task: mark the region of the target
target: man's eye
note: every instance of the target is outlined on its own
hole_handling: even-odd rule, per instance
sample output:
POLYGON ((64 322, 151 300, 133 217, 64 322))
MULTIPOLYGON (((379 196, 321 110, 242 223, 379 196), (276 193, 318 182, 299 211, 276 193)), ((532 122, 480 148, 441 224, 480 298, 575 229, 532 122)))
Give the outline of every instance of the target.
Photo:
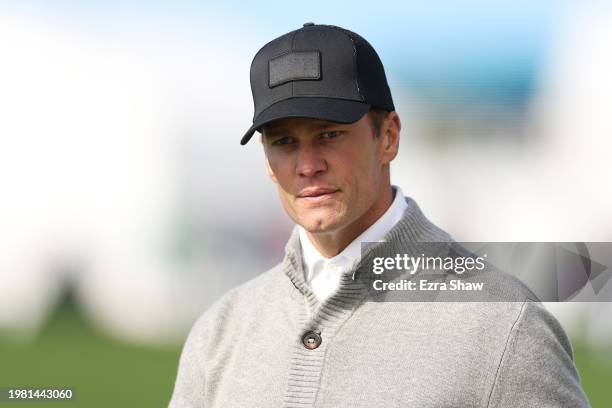
POLYGON ((325 139, 331 139, 335 138, 339 136, 341 132, 339 131, 333 130, 335 131, 327 131, 322 133, 322 137, 325 139))
POLYGON ((273 145, 285 145, 290 144, 294 142, 293 138, 289 137, 282 137, 277 139, 272 142, 273 145))

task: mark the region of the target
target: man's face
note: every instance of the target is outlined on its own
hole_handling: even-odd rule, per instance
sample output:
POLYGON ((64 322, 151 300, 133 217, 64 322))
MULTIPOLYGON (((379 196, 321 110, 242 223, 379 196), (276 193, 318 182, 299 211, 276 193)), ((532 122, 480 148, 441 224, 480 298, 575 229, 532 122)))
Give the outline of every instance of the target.
POLYGON ((357 122, 350 124, 342 124, 307 118, 289 118, 280 120, 267 127, 262 140, 271 178, 277 185, 283 207, 292 219, 311 233, 333 232, 357 224, 364 224, 367 228, 376 218, 368 221, 368 216, 376 212, 376 206, 389 188, 388 165, 397 153, 397 140, 390 142, 394 145, 389 147, 389 139, 383 131, 380 137, 376 137, 367 113, 357 122))

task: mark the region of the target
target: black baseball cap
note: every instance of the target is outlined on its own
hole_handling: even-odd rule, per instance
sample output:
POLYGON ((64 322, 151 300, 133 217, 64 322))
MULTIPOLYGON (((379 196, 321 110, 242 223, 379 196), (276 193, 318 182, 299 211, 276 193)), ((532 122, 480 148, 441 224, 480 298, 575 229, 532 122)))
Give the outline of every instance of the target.
POLYGON ((264 45, 256 54, 251 65, 250 80, 254 103, 254 111, 253 123, 241 140, 241 145, 246 144, 255 132, 265 125, 279 119, 294 117, 314 118, 339 123, 352 123, 358 120, 372 107, 391 111, 395 110, 383 65, 375 50, 364 38, 353 32, 337 26, 305 23, 302 28, 283 35, 264 45))

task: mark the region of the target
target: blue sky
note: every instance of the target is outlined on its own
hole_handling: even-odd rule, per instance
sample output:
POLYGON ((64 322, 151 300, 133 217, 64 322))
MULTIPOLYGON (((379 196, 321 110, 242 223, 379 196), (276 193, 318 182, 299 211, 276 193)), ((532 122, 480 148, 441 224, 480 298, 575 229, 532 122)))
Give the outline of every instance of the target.
POLYGON ((222 32, 232 32, 232 41, 243 39, 255 52, 259 46, 277 36, 299 27, 306 21, 339 25, 360 33, 374 45, 385 65, 389 76, 397 81, 425 88, 434 86, 465 88, 482 95, 509 92, 520 99, 530 92, 539 67, 547 51, 556 26, 567 7, 568 2, 547 0, 531 1, 524 0, 491 2, 482 0, 460 1, 405 1, 378 3, 370 1, 327 1, 313 0, 306 3, 292 3, 277 0, 264 2, 231 2, 174 1, 170 2, 148 1, 120 1, 116 0, 94 1, 59 0, 55 1, 34 1, 27 3, 12 1, 4 3, 46 14, 68 16, 76 19, 95 21, 99 23, 151 19, 157 21, 171 20, 187 29, 196 30, 204 26, 222 32))

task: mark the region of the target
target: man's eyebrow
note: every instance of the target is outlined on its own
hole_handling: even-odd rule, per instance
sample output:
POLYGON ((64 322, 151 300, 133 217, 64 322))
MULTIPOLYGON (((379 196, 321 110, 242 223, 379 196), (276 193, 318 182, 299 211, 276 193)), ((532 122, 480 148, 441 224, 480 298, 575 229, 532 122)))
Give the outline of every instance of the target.
POLYGON ((262 134, 265 140, 266 139, 271 138, 275 138, 281 136, 287 136, 289 131, 285 128, 281 127, 271 127, 273 128, 264 127, 262 130, 262 134))

